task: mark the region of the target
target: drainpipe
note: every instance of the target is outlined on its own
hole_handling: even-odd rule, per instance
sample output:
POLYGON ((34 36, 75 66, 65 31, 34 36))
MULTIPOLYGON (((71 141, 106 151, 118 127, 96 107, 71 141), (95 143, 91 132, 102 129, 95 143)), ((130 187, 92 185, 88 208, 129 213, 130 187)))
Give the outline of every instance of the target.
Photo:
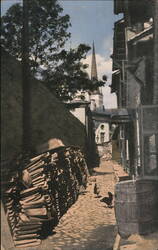
POLYGON ((158 0, 154 0, 154 6, 153 4, 154 10, 154 19, 153 17, 154 23, 154 67, 153 84, 153 104, 158 104, 158 0))
MULTIPOLYGON (((154 63, 154 67, 153 84, 153 105, 158 105, 158 0, 154 0, 154 5, 153 3, 154 11, 153 9, 154 17, 153 15, 154 27, 154 57, 153 55, 154 63)), ((155 167, 157 167, 158 161, 158 153, 157 149, 158 147, 158 143, 156 139, 155 144, 155 151, 156 155, 154 156, 155 158, 155 167)), ((152 160, 150 156, 151 163, 152 165, 152 160)), ((155 134, 154 140, 156 136, 157 137, 155 134)), ((149 137, 152 138, 152 137, 153 136, 149 137)))

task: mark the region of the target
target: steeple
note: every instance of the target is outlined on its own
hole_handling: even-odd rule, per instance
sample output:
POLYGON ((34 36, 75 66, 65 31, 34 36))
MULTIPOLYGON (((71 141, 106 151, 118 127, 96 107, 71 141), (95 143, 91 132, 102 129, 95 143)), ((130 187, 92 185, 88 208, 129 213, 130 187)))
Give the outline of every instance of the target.
POLYGON ((93 42, 92 57, 91 72, 91 80, 95 79, 98 80, 97 72, 96 59, 95 53, 94 40, 93 42))

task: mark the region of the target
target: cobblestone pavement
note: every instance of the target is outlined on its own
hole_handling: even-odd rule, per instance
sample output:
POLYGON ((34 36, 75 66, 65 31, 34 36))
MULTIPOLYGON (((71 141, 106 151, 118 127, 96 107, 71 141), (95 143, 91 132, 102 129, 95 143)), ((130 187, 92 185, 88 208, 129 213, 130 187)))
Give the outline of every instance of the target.
POLYGON ((115 179, 113 170, 112 161, 102 161, 100 167, 95 169, 95 176, 90 177, 89 183, 85 193, 80 195, 77 201, 60 220, 59 224, 55 227, 55 233, 43 242, 38 248, 40 250, 104 250, 108 250, 112 249, 116 233, 114 210, 113 208, 106 208, 105 203, 99 201, 101 198, 107 196, 108 191, 114 192, 114 187, 115 179), (96 198, 96 197, 93 191, 95 182, 99 185, 100 191, 100 198, 96 198))
POLYGON ((148 235, 141 236, 137 234, 135 234, 131 235, 128 239, 121 239, 120 250, 158 250, 158 231, 153 233, 152 233, 148 235))
MULTIPOLYGON (((53 234, 46 239, 42 241, 41 245, 35 248, 19 248, 19 250, 112 250, 114 242, 117 232, 115 217, 113 208, 107 208, 104 203, 100 202, 100 199, 107 195, 107 192, 110 191, 114 194, 114 186, 116 182, 120 179, 128 176, 123 170, 121 166, 114 161, 108 160, 102 160, 100 167, 95 169, 95 174, 89 178, 89 183, 85 193, 79 196, 78 200, 76 202, 67 212, 60 220, 60 222, 55 228, 53 234), (94 191, 94 186, 96 182, 100 189, 100 198, 96 198, 94 191)), ((142 237, 138 235, 131 235, 127 240, 121 239, 120 250, 158 250, 158 232, 142 237)), ((18 249, 14 247, 7 250, 14 250, 18 249)))

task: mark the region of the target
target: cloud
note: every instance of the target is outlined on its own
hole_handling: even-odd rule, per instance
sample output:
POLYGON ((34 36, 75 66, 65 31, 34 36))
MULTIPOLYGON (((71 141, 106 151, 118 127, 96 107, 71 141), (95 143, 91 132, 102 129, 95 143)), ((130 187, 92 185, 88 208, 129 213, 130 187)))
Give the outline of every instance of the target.
POLYGON ((111 89, 110 87, 106 86, 105 85, 102 89, 103 95, 103 100, 105 109, 108 108, 117 108, 117 101, 116 96, 117 95, 113 94, 110 93, 111 89))
POLYGON ((102 44, 103 50, 104 50, 106 55, 109 57, 110 54, 111 56, 113 49, 113 43, 112 36, 108 36, 110 37, 105 37, 103 40, 102 44))

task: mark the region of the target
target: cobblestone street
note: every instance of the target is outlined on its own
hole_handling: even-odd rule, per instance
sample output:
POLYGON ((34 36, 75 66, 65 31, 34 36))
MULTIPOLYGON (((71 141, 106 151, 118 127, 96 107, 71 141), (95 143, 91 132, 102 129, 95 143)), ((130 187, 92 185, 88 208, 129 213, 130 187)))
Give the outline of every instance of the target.
POLYGON ((112 249, 112 248, 116 234, 115 217, 113 208, 107 208, 105 203, 101 202, 100 203, 100 199, 106 196, 108 191, 114 192, 114 184, 116 180, 114 173, 114 164, 112 161, 108 161, 102 160, 100 167, 95 169, 95 173, 90 179, 86 192, 80 195, 77 201, 68 211, 61 219, 60 222, 55 229, 55 233, 42 242, 42 244, 36 249, 43 250, 82 250, 80 249, 89 250, 108 250, 112 249), (96 195, 94 193, 94 185, 96 182, 99 187, 100 191, 100 197, 96 199, 96 195))

